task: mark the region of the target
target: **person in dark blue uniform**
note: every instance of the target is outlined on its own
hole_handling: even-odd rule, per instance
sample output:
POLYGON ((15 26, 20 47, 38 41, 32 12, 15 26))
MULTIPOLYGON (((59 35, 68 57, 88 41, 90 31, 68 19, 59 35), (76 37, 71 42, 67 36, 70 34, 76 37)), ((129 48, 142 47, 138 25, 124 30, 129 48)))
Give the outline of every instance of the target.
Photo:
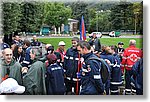
POLYGON ((92 37, 89 41, 89 43, 92 47, 93 45, 94 51, 94 53, 98 53, 101 52, 101 46, 100 39, 98 39, 95 33, 94 33, 92 37))
POLYGON ((64 95, 65 91, 64 78, 64 72, 63 68, 56 63, 57 59, 56 55, 54 54, 48 54, 47 57, 49 65, 48 65, 46 73, 47 77, 46 78, 47 94, 50 95, 64 95))
POLYGON ((25 57, 22 63, 23 68, 24 67, 28 67, 28 64, 29 66, 31 62, 30 55, 31 45, 30 47, 31 44, 29 40, 24 40, 24 45, 23 46, 25 53, 25 57))
POLYGON ((103 51, 100 55, 100 58, 104 59, 109 65, 111 69, 110 68, 111 74, 111 76, 110 80, 107 81, 105 85, 105 90, 107 95, 111 94, 109 92, 109 90, 112 90, 109 88, 113 88, 109 85, 111 85, 110 82, 111 82, 115 79, 113 78, 115 73, 112 73, 114 71, 113 67, 115 64, 116 63, 115 60, 114 56, 111 54, 111 50, 109 46, 105 46, 103 51))
POLYGON ((31 45, 32 49, 36 52, 38 52, 38 56, 36 57, 41 58, 42 56, 42 43, 38 41, 37 37, 35 36, 37 35, 34 35, 32 40, 31 45))
POLYGON ((102 95, 104 91, 104 85, 101 78, 100 71, 101 63, 99 61, 95 60, 89 60, 89 58, 94 58, 92 57, 96 58, 94 57, 99 58, 96 55, 91 52, 91 48, 89 43, 85 41, 82 41, 78 43, 77 50, 84 56, 82 56, 84 59, 84 61, 82 65, 81 72, 81 90, 80 95, 102 95))
POLYGON ((123 54, 124 52, 124 47, 123 49, 124 43, 122 42, 118 42, 118 46, 116 50, 115 50, 118 55, 119 55, 119 59, 122 61, 123 54))
POLYGON ((110 45, 112 55, 114 56, 115 60, 115 65, 113 67, 112 73, 112 77, 113 77, 111 81, 111 94, 114 95, 118 95, 119 93, 119 89, 117 88, 123 84, 123 83, 121 75, 122 73, 120 65, 121 64, 121 60, 119 59, 119 55, 115 52, 116 50, 116 46, 112 45, 111 47, 110 45))
POLYGON ((23 45, 23 41, 21 39, 19 35, 15 35, 15 38, 12 42, 12 46, 13 44, 18 45, 23 45))
POLYGON ((10 47, 7 43, 3 42, 3 39, 0 39, 0 50, 3 50, 7 48, 11 48, 10 47))
POLYGON ((72 47, 67 50, 66 55, 64 58, 64 67, 62 67, 66 70, 65 75, 66 75, 65 78, 65 82, 67 90, 66 89, 66 94, 71 93, 69 92, 74 92, 74 93, 79 94, 80 87, 81 86, 76 84, 78 84, 78 81, 80 85, 80 81, 79 81, 80 79, 77 79, 77 75, 76 74, 78 71, 79 64, 78 66, 80 59, 80 55, 77 50, 77 45, 79 41, 79 38, 78 37, 74 37, 73 39, 72 37, 72 47), (76 93, 76 92, 78 88, 78 92, 76 93))
POLYGON ((143 95, 143 58, 140 59, 133 65, 131 73, 131 78, 133 83, 135 87, 136 93, 138 95, 143 95))

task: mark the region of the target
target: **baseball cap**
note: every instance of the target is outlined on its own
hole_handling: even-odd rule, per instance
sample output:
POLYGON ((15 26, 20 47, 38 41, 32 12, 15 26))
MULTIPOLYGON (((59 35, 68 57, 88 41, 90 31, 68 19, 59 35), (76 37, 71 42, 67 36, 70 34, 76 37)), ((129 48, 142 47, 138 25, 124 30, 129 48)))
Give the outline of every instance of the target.
POLYGON ((119 42, 118 45, 124 45, 124 43, 123 42, 119 42))
POLYGON ((61 46, 61 45, 64 46, 65 45, 64 41, 60 41, 58 45, 61 46))
POLYGON ((9 78, 5 80, 0 84, 0 93, 20 93, 20 94, 24 92, 25 91, 25 87, 18 84, 18 83, 15 79, 11 78, 9 78))

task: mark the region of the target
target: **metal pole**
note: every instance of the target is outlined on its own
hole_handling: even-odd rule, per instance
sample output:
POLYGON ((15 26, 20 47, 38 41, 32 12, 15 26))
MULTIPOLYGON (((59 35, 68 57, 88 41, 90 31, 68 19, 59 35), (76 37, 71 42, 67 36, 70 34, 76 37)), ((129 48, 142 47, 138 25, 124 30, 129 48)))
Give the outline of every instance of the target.
POLYGON ((97 16, 97 24, 96 22, 97 26, 97 33, 98 31, 98 12, 96 12, 97 16))
POLYGON ((135 33, 133 34, 136 34, 136 12, 135 15, 135 33))

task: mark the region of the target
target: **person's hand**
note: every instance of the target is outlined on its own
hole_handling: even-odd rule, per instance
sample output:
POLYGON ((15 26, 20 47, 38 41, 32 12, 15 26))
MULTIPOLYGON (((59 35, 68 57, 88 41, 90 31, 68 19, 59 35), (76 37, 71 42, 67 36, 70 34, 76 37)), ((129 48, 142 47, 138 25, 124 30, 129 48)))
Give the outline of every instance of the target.
POLYGON ((105 59, 105 62, 109 65, 112 63, 107 59, 105 59))
POLYGON ((94 38, 92 38, 92 41, 94 41, 94 38))
POLYGON ((76 73, 77 77, 77 78, 81 78, 81 73, 79 72, 76 73))
POLYGON ((28 72, 28 68, 27 67, 23 67, 21 71, 23 73, 27 73, 28 72))

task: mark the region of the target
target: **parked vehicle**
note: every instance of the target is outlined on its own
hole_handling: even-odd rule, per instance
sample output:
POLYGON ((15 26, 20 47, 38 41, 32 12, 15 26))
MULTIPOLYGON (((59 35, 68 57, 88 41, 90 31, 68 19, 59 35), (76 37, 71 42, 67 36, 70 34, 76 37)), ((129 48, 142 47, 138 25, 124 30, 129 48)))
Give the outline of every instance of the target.
POLYGON ((115 31, 111 31, 109 34, 110 37, 117 37, 121 36, 120 33, 121 32, 115 31))
POLYGON ((89 38, 90 38, 94 35, 92 34, 96 34, 97 38, 101 38, 102 37, 102 33, 100 32, 91 32, 93 33, 89 34, 89 38))

